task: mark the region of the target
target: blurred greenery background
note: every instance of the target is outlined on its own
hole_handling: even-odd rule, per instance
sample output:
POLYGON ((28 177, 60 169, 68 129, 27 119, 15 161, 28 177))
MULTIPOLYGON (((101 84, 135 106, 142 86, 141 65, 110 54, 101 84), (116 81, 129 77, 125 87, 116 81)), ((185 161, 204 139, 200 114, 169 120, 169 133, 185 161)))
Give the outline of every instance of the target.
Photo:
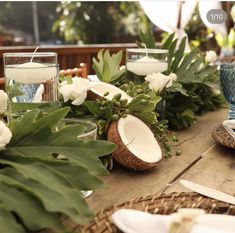
MULTIPOLYGON (((164 33, 152 24, 147 17, 138 2, 116 2, 112 1, 108 2, 71 2, 67 1, 61 2, 25 2, 16 2, 4 1, 0 3, 0 45, 22 45, 45 44, 80 44, 84 43, 88 44, 101 43, 120 43, 135 42, 140 29, 144 29, 148 27, 152 28, 157 41, 160 41, 164 33)), ((191 45, 199 47, 203 50, 208 50, 216 47, 215 35, 204 26, 199 16, 198 9, 196 9, 191 20, 186 29, 191 45)), ((230 7, 235 3, 231 3, 230 7)))

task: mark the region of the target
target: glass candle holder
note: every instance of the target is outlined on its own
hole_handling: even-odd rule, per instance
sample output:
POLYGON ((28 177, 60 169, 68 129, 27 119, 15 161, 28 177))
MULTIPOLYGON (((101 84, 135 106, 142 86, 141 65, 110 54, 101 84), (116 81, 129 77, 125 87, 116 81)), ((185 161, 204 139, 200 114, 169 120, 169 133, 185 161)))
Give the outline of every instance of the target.
POLYGON ((168 63, 167 59, 168 55, 168 50, 158 49, 150 49, 138 48, 135 48, 131 49, 127 49, 126 52, 126 64, 127 70, 137 75, 144 76, 148 75, 148 74, 166 71, 168 67, 168 63))
POLYGON ((224 96, 229 103, 230 103, 229 118, 230 119, 235 119, 235 64, 221 64, 220 69, 220 82, 224 96))
POLYGON ((78 139, 81 140, 96 140, 97 136, 97 125, 94 123, 88 120, 82 119, 70 118, 66 118, 62 120, 62 124, 63 126, 68 125, 80 124, 86 127, 85 131, 79 135, 78 134, 78 139))
POLYGON ((57 54, 55 53, 44 53, 38 52, 36 53, 6 53, 3 55, 4 61, 4 71, 6 79, 6 90, 8 94, 9 98, 9 102, 8 109, 10 113, 9 115, 13 117, 17 117, 23 114, 28 110, 35 108, 40 108, 45 114, 53 108, 57 107, 58 103, 58 96, 57 79, 58 75, 57 54))

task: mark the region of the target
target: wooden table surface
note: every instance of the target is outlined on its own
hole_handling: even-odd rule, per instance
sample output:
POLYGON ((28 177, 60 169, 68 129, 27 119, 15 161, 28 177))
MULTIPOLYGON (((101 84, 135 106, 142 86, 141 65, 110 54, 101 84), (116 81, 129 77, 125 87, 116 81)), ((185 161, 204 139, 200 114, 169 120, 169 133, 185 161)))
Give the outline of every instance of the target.
POLYGON ((173 156, 170 158, 165 158, 160 162, 159 166, 150 171, 142 172, 134 172, 116 165, 109 175, 103 178, 104 183, 107 185, 107 189, 95 191, 93 195, 87 199, 88 203, 93 211, 97 212, 107 207, 122 203, 138 197, 155 194, 186 191, 191 192, 179 184, 179 179, 185 179, 223 191, 233 195, 235 194, 235 151, 216 145, 211 136, 212 130, 220 124, 223 120, 227 119, 228 109, 222 109, 218 111, 208 113, 198 118, 197 123, 186 130, 178 131, 177 134, 179 137, 179 145, 177 146, 182 152, 180 156, 173 156))

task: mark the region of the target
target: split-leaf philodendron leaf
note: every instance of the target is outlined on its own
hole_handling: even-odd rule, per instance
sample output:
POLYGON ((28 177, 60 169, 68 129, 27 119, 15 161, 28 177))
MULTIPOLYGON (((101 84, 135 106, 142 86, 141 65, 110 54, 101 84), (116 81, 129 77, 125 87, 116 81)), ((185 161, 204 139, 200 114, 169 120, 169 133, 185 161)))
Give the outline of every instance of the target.
POLYGON ((100 160, 100 157, 110 154, 116 147, 115 145, 105 141, 82 141, 77 139, 77 136, 85 130, 85 126, 79 125, 67 126, 59 130, 56 125, 67 115, 69 108, 62 108, 46 116, 42 116, 41 112, 36 109, 26 113, 22 119, 13 121, 9 126, 13 134, 11 141, 4 150, 0 151, 0 217, 1 231, 9 233, 22 233, 46 229, 50 229, 60 233, 71 232, 63 224, 60 219, 62 215, 69 217, 78 224, 86 224, 94 215, 88 207, 84 199, 81 194, 81 190, 93 190, 104 187, 104 183, 95 175, 102 175, 107 173, 100 160), (56 157, 61 154, 67 158, 62 160, 56 157))

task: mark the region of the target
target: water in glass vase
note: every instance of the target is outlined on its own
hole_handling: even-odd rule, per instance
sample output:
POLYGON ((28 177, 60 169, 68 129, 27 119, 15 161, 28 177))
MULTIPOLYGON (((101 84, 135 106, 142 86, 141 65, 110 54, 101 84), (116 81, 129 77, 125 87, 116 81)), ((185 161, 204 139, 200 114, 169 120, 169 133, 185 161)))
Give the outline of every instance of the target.
POLYGON ((11 116, 15 118, 20 116, 29 110, 36 108, 41 108, 44 114, 57 107, 58 103, 57 86, 57 67, 56 65, 36 63, 37 62, 29 62, 18 65, 11 65, 5 66, 5 74, 7 82, 6 90, 9 96, 9 104, 8 108, 11 116))

